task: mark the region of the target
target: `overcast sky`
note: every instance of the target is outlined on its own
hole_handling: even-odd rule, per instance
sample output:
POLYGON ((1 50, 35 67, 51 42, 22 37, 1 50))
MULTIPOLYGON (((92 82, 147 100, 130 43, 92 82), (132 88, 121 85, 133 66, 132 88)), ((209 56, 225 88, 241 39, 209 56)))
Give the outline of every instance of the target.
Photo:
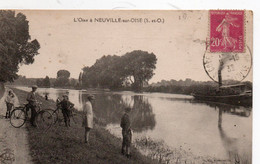
MULTIPOLYGON (((190 78, 194 80, 205 81, 210 80, 204 69, 202 61, 206 46, 204 42, 208 34, 208 11, 137 11, 133 12, 129 11, 46 11, 19 11, 26 15, 29 22, 31 39, 37 39, 41 46, 39 51, 39 55, 35 57, 35 62, 30 65, 22 65, 18 73, 27 77, 44 77, 47 75, 50 77, 56 77, 57 70, 66 69, 71 72, 71 77, 77 78, 81 70, 84 66, 92 66, 96 60, 104 55, 123 55, 134 50, 140 50, 152 52, 156 55, 158 59, 154 76, 149 82, 174 79, 176 80, 190 78), (78 18, 82 18, 86 19, 95 18, 120 18, 124 19, 139 18, 143 18, 155 19, 160 18, 164 19, 164 23, 107 23, 73 22, 78 18)), ((251 74, 245 79, 251 81, 251 74)))

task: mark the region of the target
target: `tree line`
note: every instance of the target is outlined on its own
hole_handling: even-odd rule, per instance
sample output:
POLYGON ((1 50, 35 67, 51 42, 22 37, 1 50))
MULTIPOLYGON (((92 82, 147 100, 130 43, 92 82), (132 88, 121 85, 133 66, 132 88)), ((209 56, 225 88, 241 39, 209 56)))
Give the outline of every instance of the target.
MULTIPOLYGON (((216 92, 215 91, 219 89, 219 84, 213 81, 195 81, 188 78, 187 79, 178 81, 173 79, 168 81, 165 80, 161 80, 160 82, 150 84, 150 85, 144 88, 144 91, 149 92, 161 92, 166 93, 183 94, 187 94, 189 95, 193 93, 202 94, 207 94, 209 95, 216 92)), ((226 81, 223 81, 223 84, 228 85, 237 84, 241 83, 240 81, 230 80, 226 81)), ((252 82, 247 81, 243 82, 242 83, 246 85, 250 88, 252 88, 252 82)))
POLYGON ((147 84, 154 74, 154 71, 156 67, 157 60, 156 56, 152 53, 148 53, 147 51, 136 50, 121 56, 112 55, 104 56, 99 59, 90 67, 84 67, 82 75, 82 87, 89 88, 89 87, 98 88, 120 89, 125 88, 129 88, 135 91, 141 91, 146 83, 147 84))
POLYGON ((47 76, 44 78, 27 78, 24 76, 19 75, 17 79, 13 82, 7 84, 16 85, 29 86, 36 85, 40 87, 48 87, 67 88, 78 88, 79 86, 79 84, 78 79, 70 78, 70 72, 66 70, 59 70, 57 73, 57 77, 55 78, 49 78, 49 76, 47 76))

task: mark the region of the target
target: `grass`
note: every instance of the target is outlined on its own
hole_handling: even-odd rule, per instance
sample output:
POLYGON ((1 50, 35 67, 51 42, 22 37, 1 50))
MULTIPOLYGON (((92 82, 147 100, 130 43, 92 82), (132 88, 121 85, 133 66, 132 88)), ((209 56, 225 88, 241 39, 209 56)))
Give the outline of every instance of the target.
MULTIPOLYGON (((93 129, 90 133, 90 141, 88 145, 83 142, 84 136, 84 129, 81 125, 81 119, 80 112, 74 116, 74 121, 71 121, 71 128, 66 128, 63 123, 62 125, 56 124, 50 129, 46 132, 40 129, 33 128, 28 123, 27 125, 30 153, 32 157, 34 163, 64 163, 62 164, 71 163, 75 164, 80 163, 99 163, 110 164, 108 163, 119 164, 131 163, 146 164, 144 163, 151 164, 158 162, 149 158, 145 156, 140 153, 134 147, 132 150, 132 158, 130 159, 126 158, 125 156, 121 155, 121 140, 115 137, 111 134, 95 119, 96 123, 93 129)), ((55 108, 56 106, 55 102, 51 100, 47 101, 42 97, 39 97, 39 101, 43 103, 42 106, 43 109, 48 108, 55 108)), ((19 90, 14 88, 13 90, 19 99, 21 104, 26 102, 27 92, 19 90)))

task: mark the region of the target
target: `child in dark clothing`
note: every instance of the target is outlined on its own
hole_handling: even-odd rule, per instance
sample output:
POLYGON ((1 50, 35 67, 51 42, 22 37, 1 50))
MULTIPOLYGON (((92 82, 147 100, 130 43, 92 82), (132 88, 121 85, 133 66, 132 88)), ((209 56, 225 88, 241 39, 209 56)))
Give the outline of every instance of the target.
POLYGON ((57 104, 61 106, 61 108, 63 115, 66 128, 67 127, 71 126, 70 125, 70 120, 71 108, 74 107, 74 104, 72 103, 68 100, 68 96, 67 95, 63 95, 63 100, 57 104))

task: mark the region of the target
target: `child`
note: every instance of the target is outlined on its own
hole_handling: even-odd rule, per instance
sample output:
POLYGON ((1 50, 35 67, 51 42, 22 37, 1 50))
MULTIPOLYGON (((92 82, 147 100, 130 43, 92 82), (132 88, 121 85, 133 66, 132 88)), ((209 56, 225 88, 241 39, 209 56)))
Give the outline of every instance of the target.
POLYGON ((122 129, 122 133, 123 139, 121 152, 122 154, 127 156, 127 158, 130 158, 131 157, 130 152, 131 154, 130 150, 132 137, 131 127, 131 123, 130 119, 129 114, 131 110, 131 108, 126 108, 125 110, 125 114, 123 115, 121 119, 121 123, 120 125, 122 129))
POLYGON ((88 144, 89 140, 89 134, 91 129, 93 129, 93 119, 94 115, 92 107, 92 101, 96 98, 92 95, 87 94, 86 96, 87 97, 82 100, 86 101, 83 105, 83 121, 82 126, 85 127, 85 143, 88 144))
POLYGON ((14 105, 15 98, 14 94, 12 90, 9 90, 7 95, 5 99, 7 109, 5 118, 8 119, 6 118, 10 118, 10 114, 11 110, 14 105))
POLYGON ((63 115, 66 128, 67 127, 71 126, 70 125, 70 118, 71 108, 75 105, 68 100, 68 96, 67 95, 63 95, 63 99, 60 103, 59 101, 59 106, 60 104, 61 108, 63 115))

